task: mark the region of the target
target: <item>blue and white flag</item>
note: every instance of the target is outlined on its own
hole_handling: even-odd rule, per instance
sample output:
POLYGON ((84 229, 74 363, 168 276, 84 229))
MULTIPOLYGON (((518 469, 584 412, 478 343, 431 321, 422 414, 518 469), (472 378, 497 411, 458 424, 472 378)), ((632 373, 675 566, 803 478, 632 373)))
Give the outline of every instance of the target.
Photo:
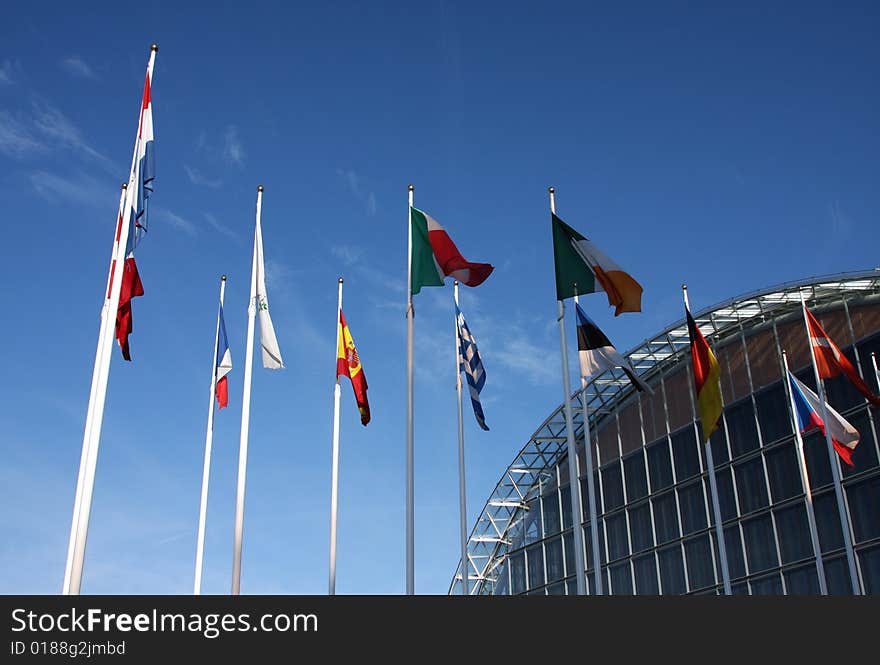
POLYGON ((480 401, 480 393, 485 383, 486 375, 479 354, 476 342, 467 325, 460 309, 456 305, 456 316, 459 341, 459 371, 463 371, 466 376, 475 417, 479 426, 484 430, 489 431, 480 401))

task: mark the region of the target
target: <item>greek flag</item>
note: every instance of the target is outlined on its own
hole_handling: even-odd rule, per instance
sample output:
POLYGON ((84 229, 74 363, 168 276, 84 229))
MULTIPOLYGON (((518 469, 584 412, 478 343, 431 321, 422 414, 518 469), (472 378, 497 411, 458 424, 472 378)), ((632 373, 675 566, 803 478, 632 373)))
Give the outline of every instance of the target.
POLYGON ((463 371, 466 376, 472 404, 477 422, 482 429, 488 431, 479 395, 485 383, 486 375, 478 351, 477 345, 467 325, 460 309, 456 305, 456 313, 459 344, 459 371, 463 371))

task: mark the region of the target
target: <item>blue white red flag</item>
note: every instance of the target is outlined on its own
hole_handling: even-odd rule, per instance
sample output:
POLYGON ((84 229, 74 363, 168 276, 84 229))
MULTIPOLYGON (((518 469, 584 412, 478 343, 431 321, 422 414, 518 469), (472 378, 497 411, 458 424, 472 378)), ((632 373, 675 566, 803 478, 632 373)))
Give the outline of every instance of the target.
MULTIPOLYGON (((824 434, 826 430, 826 425, 820 416, 821 408, 821 402, 818 396, 809 388, 801 382, 789 371, 788 376, 795 407, 795 413, 799 428, 802 433, 816 427, 824 434)), ((828 428, 834 447, 838 454, 848 465, 853 466, 852 453, 859 441, 860 435, 857 429, 847 421, 826 402, 825 406, 828 419, 828 428)))
POLYGON ((216 354, 216 380, 215 393, 219 408, 223 408, 227 406, 228 402, 228 388, 226 375, 231 371, 232 367, 231 355, 229 349, 222 304, 219 309, 218 332, 218 336, 216 354))
POLYGON ((465 372, 475 417, 479 426, 484 430, 488 431, 489 429, 485 422, 485 418, 480 399, 480 393, 485 383, 486 375, 479 354, 475 340, 466 323, 463 315, 456 305, 456 317, 459 341, 459 370, 465 372))
POLYGON ((147 231, 148 205, 150 196, 153 190, 153 181, 155 177, 155 167, 153 149, 153 129, 150 76, 148 72, 146 77, 140 117, 137 153, 137 195, 135 221, 135 226, 138 232, 135 238, 135 246, 139 240, 140 234, 147 231))

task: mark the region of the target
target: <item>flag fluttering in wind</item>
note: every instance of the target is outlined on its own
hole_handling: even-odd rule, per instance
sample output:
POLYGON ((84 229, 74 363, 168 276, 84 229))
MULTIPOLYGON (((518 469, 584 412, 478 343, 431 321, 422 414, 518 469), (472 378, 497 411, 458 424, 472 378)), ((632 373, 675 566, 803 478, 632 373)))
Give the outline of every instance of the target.
POLYGON ((270 315, 267 295, 265 273, 261 227, 259 220, 256 227, 255 240, 256 268, 256 303, 260 327, 260 341, 263 366, 270 369, 280 369, 284 367, 280 350, 270 315))
MULTIPOLYGON (((820 416, 821 404, 818 395, 800 381, 789 371, 788 377, 795 406, 795 413, 801 433, 816 427, 825 435, 826 425, 820 416)), ((825 406, 828 417, 827 425, 834 448, 843 461, 853 467, 852 454, 860 439, 860 435, 857 429, 846 420, 826 402, 825 406)))
POLYGON ((810 341, 818 370, 821 379, 831 379, 843 373, 859 392, 874 406, 880 406, 880 397, 874 394, 859 375, 857 370, 825 331, 810 311, 805 307, 806 317, 809 325, 810 341))
POLYGON ((339 313, 339 341, 337 361, 337 381, 339 376, 345 376, 350 378, 361 419, 361 423, 365 426, 370 422, 371 414, 367 394, 367 382, 357 350, 341 309, 339 313))
POLYGON ((718 427, 723 409, 720 382, 720 367, 715 356, 686 306, 687 323, 694 373, 695 391, 697 396, 698 410, 702 426, 703 442, 708 441, 713 431, 718 427))
POLYGON ((623 312, 640 312, 642 289, 640 284, 594 244, 561 220, 551 212, 552 220, 554 256, 556 279, 557 299, 561 301, 572 296, 605 291, 609 305, 615 306, 615 317, 623 312))
POLYGON ((594 376, 614 367, 620 367, 637 390, 653 394, 651 387, 637 375, 630 362, 619 353, 595 322, 591 320, 576 303, 576 311, 578 320, 577 330, 580 370, 583 377, 594 376))
POLYGON ((456 304, 456 317, 459 342, 459 371, 465 373, 475 417, 478 424, 483 430, 488 431, 480 399, 480 393, 485 383, 486 376, 478 350, 476 342, 467 325, 462 313, 456 304))
POLYGON ((231 355, 229 347, 223 312, 223 308, 221 303, 219 313, 218 340, 216 354, 217 364, 215 369, 216 375, 215 395, 218 403, 218 407, 222 409, 228 405, 228 393, 227 374, 231 371, 232 367, 231 355))
POLYGON ((411 233, 412 243, 411 266, 411 295, 419 293, 422 286, 443 286, 445 277, 449 276, 471 287, 479 285, 490 275, 494 268, 491 264, 468 262, 461 254, 447 233, 439 223, 429 215, 418 209, 411 208, 411 233))

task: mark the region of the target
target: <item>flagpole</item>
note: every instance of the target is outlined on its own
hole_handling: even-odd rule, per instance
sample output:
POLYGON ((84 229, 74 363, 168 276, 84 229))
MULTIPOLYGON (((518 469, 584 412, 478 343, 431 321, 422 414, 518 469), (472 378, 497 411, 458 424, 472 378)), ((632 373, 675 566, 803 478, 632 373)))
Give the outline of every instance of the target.
POLYGON ((260 184, 257 188, 256 219, 250 295, 248 307, 248 319, 243 382, 243 390, 239 457, 234 534, 234 552, 232 582, 232 595, 240 595, 241 562, 245 489, 248 443, 253 357, 254 329, 256 312, 257 284, 257 239, 260 227, 262 193, 265 189, 260 184))
MULTIPOLYGON (((571 501, 572 520, 574 541, 574 554, 576 569, 577 591, 578 595, 586 595, 587 591, 585 572, 585 559, 582 522, 580 512, 581 503, 572 411, 570 401, 571 393, 567 350, 564 321, 564 304, 562 300, 558 300, 558 318, 560 333, 560 347, 561 353, 564 397, 563 408, 566 426, 568 467, 571 501)), ((549 190, 550 207, 551 213, 555 215, 555 189, 551 186, 549 190)), ((585 439, 585 448, 591 446, 588 435, 585 439)), ((591 525, 595 533, 595 522, 591 525)))
MULTIPOLYGON (((64 593, 75 595, 80 593, 94 482, 112 350, 113 346, 112 339, 115 326, 111 324, 111 315, 114 322, 118 310, 125 259, 125 251, 131 220, 130 212, 137 194, 137 157, 143 114, 141 109, 134 147, 128 184, 123 195, 123 213, 118 219, 110 272, 109 287, 102 311, 102 324, 100 328, 86 423, 84 431, 80 470, 74 508, 75 513, 71 527, 72 548, 69 541, 69 563, 66 567, 64 593)), ((153 43, 147 67, 147 77, 152 81, 154 64, 158 46, 153 43)))
POLYGON ((786 351, 783 350, 782 354, 785 373, 783 380, 786 386, 786 392, 788 396, 792 413, 792 422, 796 437, 796 441, 800 474, 805 495, 808 521, 815 558, 820 591, 820 595, 827 595, 828 593, 821 548, 819 541, 814 511, 812 492, 805 457, 803 439, 796 415, 797 411, 789 379, 789 369, 786 351))
MULTIPOLYGON (((591 525, 591 535, 595 583, 595 595, 603 595, 603 588, 598 533, 598 520, 594 478, 594 470, 589 419, 589 407, 586 390, 588 383, 585 377, 581 374, 581 383, 582 387, 581 396, 583 410, 585 453, 587 480, 588 497, 591 525)), ((575 293, 574 297, 575 303, 580 304, 575 284, 575 293)))
POLYGON ((875 381, 878 387, 878 391, 880 391, 880 371, 878 371, 878 366, 875 352, 872 352, 871 355, 873 368, 875 377, 875 381))
POLYGON ((820 405, 820 416, 824 424, 826 444, 829 458, 832 476, 846 552, 853 595, 861 595, 861 590, 850 531, 850 527, 845 505, 837 457, 831 437, 826 404, 826 396, 823 382, 820 376, 815 356, 804 296, 801 290, 800 295, 809 351, 814 373, 820 405))
POLYGON ((469 561, 467 553, 467 524, 466 501, 466 481, 465 470, 463 416, 462 406, 461 352, 458 314, 459 308, 459 281, 454 280, 454 300, 456 308, 455 317, 455 357, 458 427, 459 494, 460 512, 461 558, 462 595, 468 595, 469 561))
MULTIPOLYGON (((726 596, 732 595, 728 561, 722 523, 719 497, 716 479, 714 461, 710 438, 704 442, 708 470, 710 489, 715 526, 716 538, 718 545, 723 584, 726 596)), ((686 283, 681 285, 686 312, 690 313, 688 292, 686 283)), ((691 398, 693 408, 693 395, 691 398)))
MULTIPOLYGON (((334 405, 332 451, 331 488, 330 540, 329 569, 329 595, 335 595, 336 567, 337 525, 338 501, 338 469, 339 447, 339 420, 341 391, 337 369, 334 391, 334 405)), ((343 278, 339 276, 338 283, 338 304, 336 316, 336 353, 337 361, 339 356, 342 302, 343 278)))
POLYGON ((414 313, 412 299, 412 214, 414 187, 411 183, 408 187, 408 217, 407 221, 408 237, 407 294, 407 395, 406 484, 406 595, 414 595, 414 483, 413 404, 413 373, 414 313))
POLYGON ((226 275, 221 275, 219 302, 216 327, 209 397, 209 405, 207 422, 200 505, 194 584, 194 595, 200 595, 203 563, 203 557, 207 504, 212 446, 215 393, 217 377, 217 359, 220 322, 220 315, 224 301, 226 281, 226 275))

